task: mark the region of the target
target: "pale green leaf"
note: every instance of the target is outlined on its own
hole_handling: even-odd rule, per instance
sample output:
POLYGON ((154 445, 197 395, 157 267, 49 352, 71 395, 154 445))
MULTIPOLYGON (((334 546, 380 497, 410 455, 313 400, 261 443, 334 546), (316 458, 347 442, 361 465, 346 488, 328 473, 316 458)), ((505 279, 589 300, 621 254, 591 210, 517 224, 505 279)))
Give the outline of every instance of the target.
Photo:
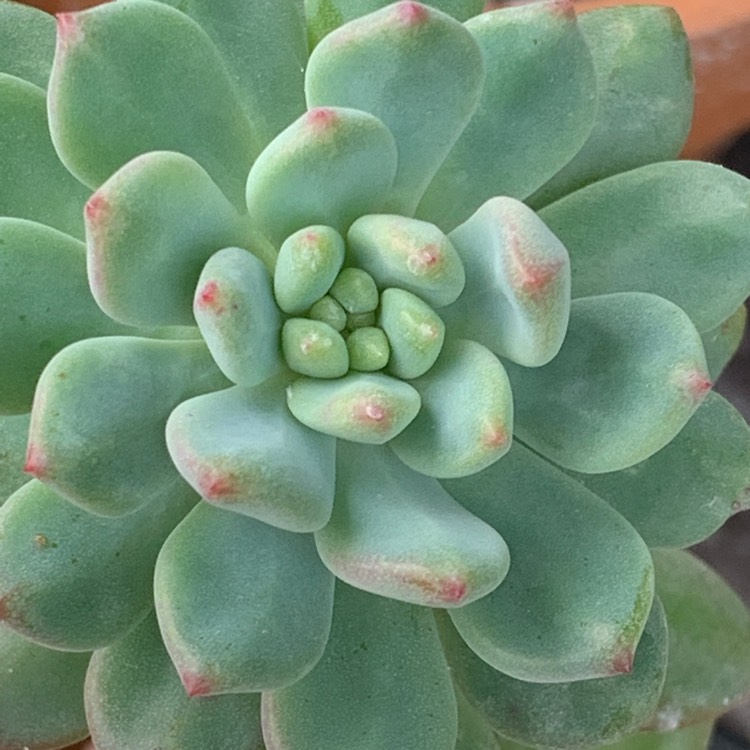
POLYGON ((435 177, 420 204, 417 214, 449 231, 464 221, 482 204, 494 196, 507 196, 523 200, 553 175, 577 153, 591 132, 597 108, 595 74, 590 52, 577 23, 572 3, 547 0, 482 14, 465 24, 483 52, 487 74, 482 97, 471 120, 435 177))
POLYGON ((640 293, 619 293, 573 300, 566 339, 558 355, 544 367, 529 369, 508 362, 506 366, 514 394, 516 435, 535 450, 564 467, 588 474, 620 470, 646 459, 671 441, 687 422, 711 387, 700 337, 686 314, 676 305, 656 295, 640 293))
POLYGON ((670 300, 686 311, 701 332, 714 328, 731 315, 750 293, 750 275, 741 270, 750 267, 750 223, 747 219, 750 202, 750 180, 716 165, 698 162, 680 161, 653 164, 611 177, 579 190, 542 210, 539 215, 567 248, 571 261, 574 298, 624 291, 650 292, 670 300))
POLYGON ((193 20, 170 7, 151 0, 124 0, 116 3, 106 3, 83 13, 59 15, 58 42, 50 84, 49 110, 52 139, 65 165, 84 183, 95 188, 119 168, 141 153, 158 150, 179 151, 195 159, 236 205, 241 206, 245 178, 260 145, 241 106, 236 89, 219 54, 206 32, 193 20))
POLYGON ((53 18, 32 6, 6 0, 0 0, 0 72, 15 76, 42 88, 46 88, 53 60, 55 45, 55 26, 53 18))
POLYGON ((452 620, 470 647, 491 665, 518 679, 546 682, 560 682, 606 676, 628 671, 651 605, 653 590, 653 571, 648 549, 632 527, 611 507, 557 469, 516 442, 506 456, 484 471, 462 479, 443 481, 444 487, 465 507, 495 528, 507 542, 511 557, 510 571, 503 583, 488 596, 451 613, 452 620))
POLYGON ((408 215, 413 213, 427 186, 469 120, 479 100, 484 77, 484 67, 481 50, 471 35, 460 23, 439 11, 411 2, 401 2, 350 22, 331 33, 315 48, 309 60, 305 82, 308 105, 350 107, 371 113, 382 120, 394 136, 398 149, 398 170, 393 190, 388 199, 388 210, 408 215))
POLYGON ((276 750, 320 750, 324 748, 355 748, 359 750, 383 750, 388 747, 403 750, 454 750, 457 733, 456 703, 446 662, 441 649, 432 613, 427 609, 364 593, 337 583, 332 631, 327 648, 320 662, 305 678, 288 688, 264 693, 262 703, 264 734, 267 746, 276 750))

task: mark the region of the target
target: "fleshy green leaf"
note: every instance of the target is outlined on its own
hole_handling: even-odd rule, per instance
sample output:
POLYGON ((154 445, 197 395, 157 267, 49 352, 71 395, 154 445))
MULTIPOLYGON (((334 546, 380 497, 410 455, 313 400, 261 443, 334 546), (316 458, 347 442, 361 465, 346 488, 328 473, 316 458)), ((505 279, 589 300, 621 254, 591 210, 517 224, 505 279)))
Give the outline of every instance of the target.
POLYGON ((139 154, 157 150, 175 150, 194 158, 237 206, 241 206, 245 178, 260 145, 245 115, 227 69, 208 35, 189 17, 163 4, 149 0, 122 0, 116 3, 106 3, 83 13, 58 15, 58 41, 50 84, 49 110, 52 138, 63 162, 83 183, 96 188, 115 171, 139 154))
POLYGON ((705 401, 683 429, 670 443, 648 459, 623 471, 594 475, 574 474, 576 479, 608 502, 632 523, 650 547, 686 547, 704 539, 723 524, 729 516, 748 506, 750 487, 750 429, 744 419, 730 404, 715 392, 710 392, 705 401))
POLYGON ((450 240, 434 225, 426 222, 394 215, 369 215, 360 217, 351 227, 347 236, 347 256, 348 262, 369 272, 381 288, 394 286, 415 294, 434 307, 440 307, 454 302, 464 289, 465 275, 461 260, 450 240))
POLYGON ((654 576, 648 549, 632 527, 608 505, 517 442, 507 456, 482 472, 459 480, 443 481, 444 488, 469 510, 497 529, 506 541, 511 553, 511 570, 503 583, 485 598, 450 613, 454 623, 472 649, 491 665, 519 679, 547 682, 588 679, 630 671, 633 654, 651 606, 654 576))
POLYGON ((163 645, 155 618, 150 616, 120 642, 94 653, 86 679, 86 714, 96 750, 122 750, 126 748, 158 748, 162 750, 205 750, 209 748, 232 750, 259 750, 263 747, 260 728, 258 694, 228 695, 191 699, 186 693, 163 645))
POLYGON ((469 120, 480 98, 484 75, 484 67, 481 50, 471 35, 460 23, 440 12, 417 3, 403 1, 348 23, 330 34, 315 48, 308 63, 305 85, 308 105, 351 107, 369 112, 381 119, 393 134, 398 148, 398 170, 392 194, 388 198, 388 209, 412 215, 427 186, 469 120))
MULTIPOLYGON (((0 73, 0 152, 2 156, 2 179, 0 183, 0 216, 14 216, 46 224, 76 237, 83 237, 82 206, 90 192, 63 167, 53 147, 47 125, 46 101, 44 91, 27 81, 0 73)), ((4 17, 0 13, 0 25, 4 17)))
POLYGON ((303 426, 289 414, 285 404, 283 383, 270 381, 253 389, 234 388, 201 396, 182 403, 172 412, 167 425, 167 442, 173 461, 190 484, 209 502, 291 531, 311 531, 321 528, 329 519, 333 502, 334 484, 335 440, 303 426))
POLYGON ((291 314, 300 314, 309 308, 330 290, 343 264, 345 250, 344 241, 340 234, 330 227, 319 225, 301 229, 286 239, 280 248, 273 274, 274 293, 279 307, 285 312, 291 314))
POLYGON ((163 639, 189 696, 252 692, 283 687, 297 681, 311 670, 323 654, 329 634, 333 604, 334 579, 318 558, 312 536, 281 531, 266 524, 200 503, 170 536, 159 555, 154 578, 156 609, 163 639))
POLYGON ((325 322, 303 318, 293 318, 286 321, 283 327, 281 339, 284 358, 288 367, 297 373, 315 378, 333 379, 344 376, 349 371, 349 357, 347 344, 342 335, 325 322))
POLYGON ((47 748, 60 748, 84 738, 88 735, 83 702, 83 686, 90 653, 66 653, 45 648, 23 638, 8 628, 0 625, 0 737, 0 747, 12 750, 47 748))
POLYGON ((750 276, 736 271, 750 266, 750 222, 746 221, 750 199, 750 180, 716 165, 698 162, 681 161, 653 164, 611 177, 577 191, 542 210, 539 215, 563 243, 570 254, 574 297, 629 291, 651 292, 670 300, 686 311, 701 332, 714 328, 731 315, 750 293, 750 276))
POLYGON ((160 341, 126 337, 111 337, 77 342, 56 355, 41 375, 32 414, 26 471, 47 483, 71 501, 92 512, 104 515, 118 515, 132 511, 175 482, 177 473, 170 459, 164 437, 165 424, 172 409, 186 398, 227 386, 227 382, 216 368, 203 342, 160 341))
POLYGON ((631 673, 608 678, 552 684, 535 683, 518 680, 495 670, 476 656, 461 639, 444 615, 439 617, 440 632, 454 679, 465 696, 501 736, 500 746, 505 750, 504 736, 525 744, 550 750, 568 750, 572 748, 587 748, 613 742, 637 729, 654 711, 663 685, 667 658, 667 630, 662 606, 656 599, 636 652, 631 673))
MULTIPOLYGON (((315 46, 323 37, 341 25, 354 19, 373 12, 391 4, 392 0, 304 0, 307 18, 308 34, 311 48, 315 46)), ((429 5, 444 12, 463 22, 482 11, 484 4, 484 0, 430 0, 429 5)))
POLYGON ((109 644, 121 637, 142 619, 153 605, 152 581, 154 564, 162 543, 172 529, 189 510, 197 498, 184 483, 177 483, 136 511, 122 518, 105 518, 82 511, 39 482, 32 481, 14 494, 0 511, 0 599, 3 603, 1 619, 26 637, 53 648, 75 651, 90 651, 109 644))
POLYGON ((187 156, 171 152, 152 152, 134 159, 109 178, 89 200, 85 208, 88 252, 88 272, 92 291, 102 309, 115 319, 134 325, 193 325, 192 299, 202 266, 214 252, 230 245, 245 245, 249 237, 242 219, 201 166, 187 156))
POLYGON ((597 105, 595 71, 587 44, 577 25, 573 3, 549 0, 483 14, 465 24, 484 54, 487 78, 476 112, 432 182, 418 209, 418 215, 432 221, 449 230, 466 220, 480 204, 498 195, 524 199, 553 175, 575 155, 592 131, 597 105))
POLYGON ((339 582, 336 588, 332 631, 328 646, 320 662, 305 678, 290 687, 264 694, 262 699, 263 731, 267 746, 279 750, 320 750, 324 748, 355 748, 359 750, 382 750, 387 747, 402 750, 454 750, 457 731, 456 704, 445 659, 441 650, 433 618, 429 610, 360 592, 339 582))
POLYGON ((669 659, 666 681, 657 712, 649 724, 652 729, 669 730, 715 718, 750 695, 750 613, 744 603, 714 571, 689 553, 678 550, 654 550, 657 592, 664 605, 669 629, 669 659))
POLYGON ((687 136, 693 114, 693 84, 687 36, 674 9, 665 6, 600 8, 580 15, 577 21, 592 55, 596 73, 597 107, 593 131, 582 148, 564 168, 530 198, 530 204, 535 207, 542 206, 592 182, 648 164, 676 158, 687 136))
POLYGON ((684 426, 710 388, 701 340, 687 315, 675 305, 655 295, 639 293, 620 293, 573 300, 567 336, 559 354, 545 367, 526 369, 507 362, 507 368, 514 394, 516 435, 544 456, 566 468, 587 473, 598 473, 623 469, 644 460, 669 443, 684 426))
POLYGON ((386 449, 340 443, 337 458, 336 500, 331 522, 316 534, 317 547, 323 561, 338 578, 361 589, 397 600, 434 607, 457 607, 480 598, 496 588, 508 572, 509 560, 507 546, 498 533, 456 503, 435 480, 412 472, 386 449))
POLYGON ((358 216, 380 210, 391 190, 397 163, 397 152, 393 137, 380 120, 362 111, 338 108, 317 108, 309 111, 283 131, 263 152, 253 166, 247 180, 246 197, 250 218, 278 246, 293 232, 314 224, 326 224, 343 235, 358 216))
POLYGON ((387 442, 404 429, 416 416, 420 407, 419 393, 409 384, 380 373, 354 373, 336 380, 322 380, 302 377, 291 384, 287 390, 287 403, 291 412, 301 422, 311 428, 325 434, 356 442, 380 445, 387 442))
POLYGON ((101 312, 92 298, 87 284, 85 249, 81 242, 48 227, 21 219, 0 218, 0 322, 0 338, 2 342, 0 353, 0 413, 9 414, 25 412, 30 409, 37 379, 50 358, 67 345, 81 338, 127 332, 127 328, 115 323, 101 312))
POLYGON ((715 328, 703 333, 702 338, 707 360, 709 373, 712 379, 716 380, 729 362, 737 350, 742 340, 748 316, 744 303, 728 318, 715 328))
POLYGON ((42 88, 46 88, 54 54, 55 42, 55 28, 53 19, 48 15, 33 7, 14 2, 4 0, 0 2, 0 72, 15 76, 42 88))
POLYGON ((402 461, 417 471, 439 478, 464 476, 482 470, 502 457, 511 446, 513 411, 512 395, 507 375, 502 365, 492 353, 480 344, 466 340, 454 340, 448 342, 434 366, 426 374, 410 383, 420 395, 422 406, 414 421, 392 440, 391 446, 402 461))
POLYGON ((498 354, 527 367, 536 367, 546 364, 558 353, 566 333, 570 309, 570 262, 565 248, 531 210, 515 199, 499 197, 488 201, 450 235, 466 271, 466 287, 457 302, 441 312, 453 334, 476 340, 498 354))
POLYGON ((201 272, 193 302, 194 317, 214 360, 229 380, 242 386, 253 386, 262 382, 278 371, 282 365, 279 353, 279 334, 281 327, 281 318, 272 293, 271 277, 261 261, 249 252, 233 247, 223 249, 211 256, 201 272))
POLYGON ((307 61, 307 44, 304 26, 296 0, 274 0, 273 4, 261 0, 161 0, 193 18, 209 36, 221 55, 249 120, 252 124, 254 136, 259 145, 264 146, 291 122, 304 112, 304 71, 307 61))
POLYGON ((0 417, 0 507, 18 489, 28 481, 28 477, 23 471, 29 423, 29 414, 0 417))

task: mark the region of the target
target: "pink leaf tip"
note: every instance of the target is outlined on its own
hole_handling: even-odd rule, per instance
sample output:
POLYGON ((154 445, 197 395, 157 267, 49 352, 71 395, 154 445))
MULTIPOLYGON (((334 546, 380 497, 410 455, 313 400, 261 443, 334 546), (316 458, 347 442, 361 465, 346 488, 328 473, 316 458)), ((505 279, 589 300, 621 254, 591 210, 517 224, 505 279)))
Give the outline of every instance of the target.
POLYGON ((194 697, 210 695, 214 690, 213 682, 206 677, 187 670, 180 673, 180 678, 186 692, 189 697, 194 697))
POLYGON ((635 654, 633 648, 625 647, 616 653, 611 663, 612 674, 628 674, 632 672, 635 654))
POLYGON ((56 14, 58 38, 63 46, 67 46, 78 41, 82 38, 82 30, 77 13, 64 12, 56 14))
POLYGON ((34 442, 30 442, 27 449, 26 458, 23 470, 26 473, 41 479, 45 477, 47 473, 47 458, 40 446, 34 442))
POLYGON ((406 25, 412 26, 424 23, 429 17, 429 11, 425 6, 417 2, 401 2, 397 7, 397 12, 399 20, 406 25))
POLYGON ((332 108, 322 107, 317 107, 309 110, 306 117, 306 121, 314 131, 326 131, 338 121, 338 115, 332 108))

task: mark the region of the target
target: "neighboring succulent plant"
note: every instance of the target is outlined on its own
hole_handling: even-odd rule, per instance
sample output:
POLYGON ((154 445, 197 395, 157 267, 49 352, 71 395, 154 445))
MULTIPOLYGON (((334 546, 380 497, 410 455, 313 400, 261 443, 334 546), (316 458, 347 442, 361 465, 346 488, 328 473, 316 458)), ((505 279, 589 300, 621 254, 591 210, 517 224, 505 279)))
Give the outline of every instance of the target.
POLYGON ((581 748, 622 741, 621 748, 662 747, 662 731, 677 730, 681 748, 703 748, 713 719, 750 690, 750 616, 724 584, 681 549, 705 537, 748 502, 750 429, 709 386, 738 344, 750 282, 750 182, 715 165, 674 161, 690 124, 691 82, 685 37, 672 10, 652 6, 600 10, 577 18, 569 0, 548 0, 482 14, 477 0, 386 4, 374 0, 287 0, 123 0, 59 19, 54 66, 51 19, 10 2, 0 6, 0 149, 5 167, 0 185, 1 414, 0 566, 0 748, 54 748, 92 734, 97 749, 481 750, 510 747, 581 748))

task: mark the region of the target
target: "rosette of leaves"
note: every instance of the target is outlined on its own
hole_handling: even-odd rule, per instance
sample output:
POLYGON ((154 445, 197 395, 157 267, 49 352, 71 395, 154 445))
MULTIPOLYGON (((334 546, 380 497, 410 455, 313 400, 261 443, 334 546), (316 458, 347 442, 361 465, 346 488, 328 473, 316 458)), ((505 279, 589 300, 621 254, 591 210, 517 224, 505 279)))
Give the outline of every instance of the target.
POLYGON ((668 8, 630 7, 576 16, 568 0, 549 0, 487 13, 473 0, 437 4, 282 0, 124 0, 74 15, 52 19, 12 3, 0 3, 0 133, 5 175, 0 185, 2 486, 0 533, 0 747, 56 748, 91 733, 97 748, 356 749, 581 748, 622 741, 624 747, 703 746, 713 718, 746 693, 750 671, 750 619, 736 597, 682 549, 708 535, 748 500, 750 431, 710 386, 738 343, 750 281, 750 183, 709 163, 674 162, 690 121, 691 85, 684 33, 668 8))

